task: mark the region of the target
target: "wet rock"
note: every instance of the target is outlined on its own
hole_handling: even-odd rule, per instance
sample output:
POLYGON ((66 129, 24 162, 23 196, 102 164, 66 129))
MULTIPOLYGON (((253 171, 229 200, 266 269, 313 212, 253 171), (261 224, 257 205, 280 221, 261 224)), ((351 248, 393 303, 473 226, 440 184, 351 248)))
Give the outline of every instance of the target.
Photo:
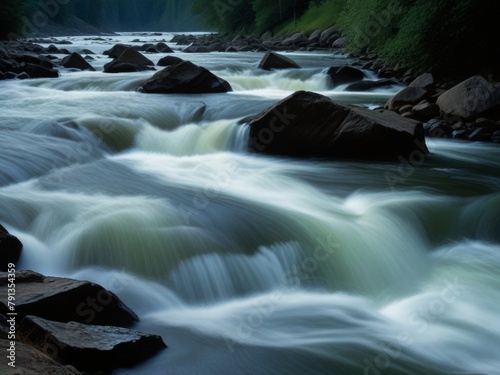
POLYGON ((360 91, 358 92, 368 91, 383 87, 387 87, 399 84, 397 81, 390 79, 384 79, 376 81, 370 80, 365 80, 353 83, 347 86, 346 89, 348 91, 360 91))
POLYGON ((419 87, 407 87, 401 91, 389 100, 384 108, 388 108, 390 110, 397 111, 403 106, 408 104, 415 105, 422 101, 422 100, 426 98, 427 94, 427 90, 419 87))
POLYGON ((301 67, 291 59, 283 55, 272 52, 267 52, 259 64, 259 68, 267 70, 276 69, 294 69, 301 67))
POLYGON ((74 322, 66 323, 56 322, 33 316, 27 316, 22 322, 19 329, 29 342, 37 346, 60 362, 67 363, 82 371, 106 371, 135 365, 149 358, 167 347, 160 336, 146 334, 128 329, 119 327, 86 325, 74 322))
POLYGON ((56 45, 51 44, 51 46, 50 44, 46 51, 51 54, 61 54, 61 53, 60 49, 55 46, 56 45))
POLYGON ((131 47, 130 45, 118 44, 117 44, 114 46, 109 50, 103 52, 104 55, 107 55, 112 58, 117 58, 127 49, 131 47))
POLYGON ((456 116, 465 119, 471 119, 491 110, 500 105, 500 88, 496 87, 480 76, 474 76, 462 82, 444 93, 438 98, 437 102, 442 113, 448 116, 456 116))
POLYGON ((16 264, 21 256, 23 245, 19 239, 8 232, 6 228, 0 225, 0 271, 7 271, 9 267, 7 266, 11 263, 16 264))
POLYGON ((64 57, 61 61, 61 66, 62 66, 66 68, 73 68, 83 70, 95 71, 95 67, 94 69, 80 54, 76 53, 73 53, 69 56, 64 57))
POLYGON ((196 65, 188 61, 184 61, 176 65, 170 66, 157 73, 139 88, 139 91, 145 93, 188 93, 192 94, 197 93, 222 93, 232 91, 232 89, 228 82, 216 76, 205 68, 196 65))
POLYGON ((299 91, 259 114, 249 125, 251 130, 249 146, 254 152, 297 157, 326 157, 374 160, 396 160, 400 157, 406 157, 415 151, 427 154, 422 124, 389 112, 380 113, 362 108, 347 107, 339 104, 324 96, 311 92, 299 91))
POLYGON ((168 67, 166 66, 176 65, 184 61, 180 58, 173 56, 167 56, 161 59, 160 59, 157 65, 159 66, 168 67))
POLYGON ((336 86, 359 81, 361 81, 365 78, 363 71, 357 68, 350 66, 345 66, 341 67, 332 67, 326 72, 331 78, 333 85, 336 86))
POLYGON ((211 52, 210 48, 205 46, 193 45, 188 47, 183 50, 184 53, 207 53, 211 52))
POLYGON ((440 113, 439 108, 436 104, 432 104, 427 102, 416 105, 416 106, 413 107, 412 111, 415 117, 416 118, 421 121, 427 121, 433 118, 439 117, 440 113))
POLYGON ((120 56, 104 66, 104 72, 107 73, 132 72, 151 70, 154 63, 139 52, 132 48, 126 48, 120 56))
MULTIPOLYGON (((126 327, 138 321, 137 317, 117 296, 98 285, 85 281, 81 281, 63 278, 47 277, 32 272, 26 271, 21 276, 19 271, 16 275, 16 311, 19 317, 34 315, 47 319, 64 322, 73 321, 89 324, 100 325, 109 325, 126 327)), ((7 277, 7 273, 0 273, 0 313, 5 315, 8 311, 7 294, 7 285, 3 282, 7 277)))
POLYGON ((172 53, 174 52, 166 43, 162 42, 158 43, 157 43, 155 47, 159 52, 164 53, 172 53))

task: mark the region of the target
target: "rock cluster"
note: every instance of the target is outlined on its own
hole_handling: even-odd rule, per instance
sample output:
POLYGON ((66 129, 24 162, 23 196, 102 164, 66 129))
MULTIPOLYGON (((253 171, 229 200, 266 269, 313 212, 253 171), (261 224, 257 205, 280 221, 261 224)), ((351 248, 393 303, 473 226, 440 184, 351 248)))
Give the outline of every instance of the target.
POLYGON ((24 374, 79 374, 79 371, 106 371, 135 365, 157 353, 167 347, 160 336, 142 333, 128 328, 139 319, 117 296, 98 285, 88 282, 62 278, 49 277, 30 271, 17 271, 15 275, 16 301, 15 307, 16 316, 7 315, 11 312, 7 299, 8 289, 12 287, 12 273, 0 272, 0 348, 8 349, 14 346, 18 355, 17 370, 24 374), (36 360, 21 361, 25 356, 36 360))

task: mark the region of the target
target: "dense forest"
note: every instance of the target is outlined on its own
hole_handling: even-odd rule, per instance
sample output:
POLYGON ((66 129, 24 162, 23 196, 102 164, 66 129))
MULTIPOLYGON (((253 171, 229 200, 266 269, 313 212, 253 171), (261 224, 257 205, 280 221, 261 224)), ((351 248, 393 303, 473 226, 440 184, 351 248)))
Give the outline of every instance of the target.
POLYGON ((193 0, 41 0, 2 0, 0 7, 0 38, 5 38, 9 35, 29 36, 39 30, 44 28, 47 24, 56 24, 70 26, 75 22, 75 18, 101 30, 114 31, 134 31, 138 30, 153 31, 159 30, 166 31, 190 31, 202 29, 199 18, 193 15, 192 8, 193 0))
POLYGON ((475 72, 479 70, 496 70, 500 63, 498 59, 498 39, 500 35, 496 20, 498 13, 498 2, 491 0, 350 0, 237 0, 229 1, 195 0, 193 8, 203 19, 207 26, 229 34, 250 33, 257 35, 272 30, 276 36, 299 31, 308 33, 315 30, 335 26, 349 39, 349 48, 353 51, 360 51, 368 48, 384 57, 387 62, 394 65, 398 64, 424 71, 456 70, 456 74, 475 72))

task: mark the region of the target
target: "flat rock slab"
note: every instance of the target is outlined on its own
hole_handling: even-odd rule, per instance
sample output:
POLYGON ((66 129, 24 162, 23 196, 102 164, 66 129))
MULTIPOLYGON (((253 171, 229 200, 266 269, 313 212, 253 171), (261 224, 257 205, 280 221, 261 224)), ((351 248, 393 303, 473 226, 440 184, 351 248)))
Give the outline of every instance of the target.
POLYGON ((124 328, 105 326, 86 325, 74 322, 66 323, 55 322, 32 316, 27 316, 20 324, 20 333, 35 345, 39 345, 43 351, 60 362, 72 365, 82 371, 101 371, 132 366, 145 360, 167 347, 163 340, 160 336, 147 334, 124 328))
MULTIPOLYGON (((0 374, 5 375, 57 375, 78 375, 82 374, 72 366, 60 364, 40 351, 32 347, 19 342, 17 342, 15 346, 16 350, 16 359, 15 368, 8 365, 9 359, 2 355, 2 359, 0 362, 0 374)), ((8 353, 10 346, 10 341, 0 339, 0 349, 1 353, 8 353)))
MULTIPOLYGON (((117 296, 98 285, 87 281, 80 281, 64 278, 48 277, 29 271, 16 272, 16 311, 20 316, 33 315, 56 321, 64 322, 73 321, 89 324, 100 325, 111 325, 123 327, 127 327, 138 321, 138 317, 117 296)), ((7 273, 0 273, 0 314, 6 315, 8 311, 7 297, 8 293, 7 273)))

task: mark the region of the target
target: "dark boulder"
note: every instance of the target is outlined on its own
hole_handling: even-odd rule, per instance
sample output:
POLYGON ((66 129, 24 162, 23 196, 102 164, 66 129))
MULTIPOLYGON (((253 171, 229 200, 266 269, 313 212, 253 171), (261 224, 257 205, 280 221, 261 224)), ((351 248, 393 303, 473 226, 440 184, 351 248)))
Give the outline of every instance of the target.
POLYGON ((434 118, 439 117, 440 113, 439 107, 435 104, 433 104, 428 102, 424 102, 422 103, 417 105, 412 108, 412 112, 415 118, 421 121, 427 121, 434 118))
POLYGON ((334 86, 344 85, 343 84, 355 82, 363 80, 365 76, 361 70, 351 66, 345 66, 341 67, 331 67, 327 72, 331 79, 334 86))
POLYGON ((47 69, 51 69, 55 67, 54 66, 52 62, 48 58, 38 55, 32 54, 26 53, 28 54, 17 55, 13 55, 12 58, 19 63, 27 63, 37 65, 47 69))
POLYGON ((7 271, 9 267, 7 266, 11 263, 16 264, 20 257, 22 251, 23 245, 19 239, 8 232, 7 229, 0 225, 0 271, 7 271))
POLYGON ((157 46, 155 46, 158 51, 164 53, 172 53, 174 52, 167 44, 163 42, 160 42, 155 45, 157 46))
POLYGON ((348 107, 339 104, 324 96, 310 92, 300 91, 295 93, 263 112, 250 122, 250 135, 249 148, 255 152, 296 157, 326 157, 374 160, 396 160, 401 157, 406 158, 414 152, 428 153, 421 123, 400 116, 389 112, 381 113, 362 108, 348 107))
POLYGON ((109 50, 103 52, 104 55, 107 55, 112 58, 118 58, 126 49, 131 47, 130 45, 118 44, 117 44, 114 46, 109 50))
POLYGON ((365 80, 356 82, 349 85, 346 88, 347 91, 356 91, 361 92, 373 90, 378 88, 387 87, 399 84, 400 83, 396 81, 391 79, 384 79, 376 81, 370 80, 365 80))
POLYGON ((145 93, 221 93, 232 91, 232 89, 228 82, 216 76, 205 68, 196 65, 188 61, 184 61, 178 64, 168 67, 157 73, 140 87, 139 91, 145 93))
POLYGON ((104 72, 107 73, 132 72, 149 70, 153 69, 149 67, 154 65, 154 63, 139 52, 132 48, 126 48, 120 56, 104 66, 104 72))
POLYGON ((173 56, 166 56, 159 60, 159 61, 157 65, 167 67, 167 66, 176 65, 184 61, 180 58, 173 56))
POLYGON ((339 37, 341 38, 337 38, 332 44, 332 48, 336 49, 339 48, 344 48, 346 47, 348 43, 348 39, 345 37, 339 37))
POLYGON ((188 47, 183 50, 184 53, 207 53, 211 52, 210 48, 206 46, 194 45, 188 47))
MULTIPOLYGON (((47 319, 64 322, 73 321, 89 324, 122 326, 126 327, 138 321, 137 317, 117 296, 98 285, 85 281, 80 281, 63 278, 47 277, 28 271, 21 271, 16 274, 16 311, 20 317, 28 315, 35 315, 47 319)), ((8 311, 7 294, 7 273, 0 273, 0 313, 5 315, 8 311)))
POLYGON ((73 68, 83 70, 95 71, 95 67, 94 69, 80 54, 76 53, 73 53, 69 56, 64 57, 61 62, 61 66, 65 67, 66 68, 73 68))
POLYGON ((429 89, 433 88, 435 85, 435 81, 434 76, 430 73, 424 73, 418 77, 413 81, 410 83, 409 87, 418 87, 423 88, 428 90, 429 89))
POLYGON ((0 80, 5 80, 6 78, 4 73, 0 71, 0 80))
POLYGON ((334 36, 338 34, 338 32, 336 28, 334 27, 330 27, 322 32, 320 35, 319 39, 319 43, 322 45, 327 45, 328 41, 334 36))
POLYGON ((428 93, 426 89, 419 87, 407 87, 391 98, 387 103, 385 107, 390 110, 398 111, 402 106, 410 104, 415 105, 419 103, 424 99, 425 99, 428 93))
POLYGON ((61 54, 61 53, 60 49, 55 46, 56 45, 51 44, 46 50, 48 53, 53 54, 61 54))
POLYGON ((308 38, 302 33, 294 33, 294 34, 287 38, 282 41, 281 44, 288 46, 293 45, 298 45, 305 42, 308 42, 308 38))
POLYGON ((272 52, 267 52, 259 64, 259 68, 267 70, 276 69, 295 69, 301 67, 291 59, 283 55, 272 52))
POLYGON ((460 83, 444 93, 438 98, 437 103, 442 113, 448 116, 456 116, 465 119, 471 119, 492 110, 500 105, 500 87, 495 86, 480 76, 474 76, 460 83))
POLYGON ((107 371, 135 365, 149 358, 167 347, 160 336, 147 334, 124 328, 108 326, 99 326, 85 325, 75 322, 63 323, 47 320, 34 316, 27 316, 20 324, 19 331, 33 346, 37 346, 60 362, 69 364, 82 371, 107 371))
POLYGON ((25 73, 31 78, 55 78, 59 77, 59 73, 57 70, 53 69, 46 68, 35 64, 27 63, 21 63, 19 67, 20 71, 25 73))

